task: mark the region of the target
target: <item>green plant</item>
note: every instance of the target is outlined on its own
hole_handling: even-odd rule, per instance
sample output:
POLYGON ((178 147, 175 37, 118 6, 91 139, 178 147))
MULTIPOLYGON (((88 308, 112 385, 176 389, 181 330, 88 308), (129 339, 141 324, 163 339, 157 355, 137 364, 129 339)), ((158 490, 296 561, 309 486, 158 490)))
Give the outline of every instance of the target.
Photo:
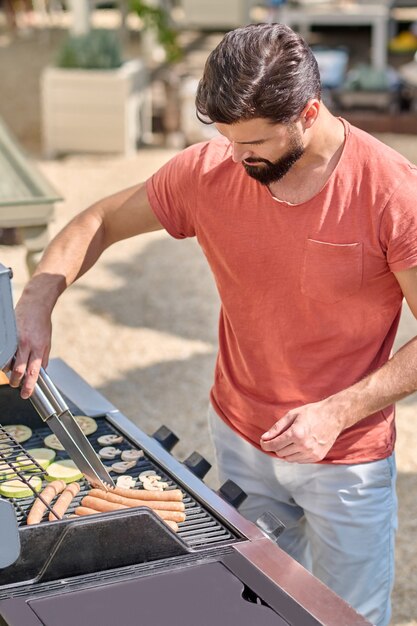
POLYGON ((71 36, 66 39, 58 55, 57 62, 58 67, 67 68, 94 69, 114 69, 120 67, 123 63, 120 43, 115 33, 111 31, 103 29, 96 29, 85 35, 79 36, 71 36))
POLYGON ((130 4, 131 10, 139 16, 143 23, 145 29, 149 28, 155 31, 159 42, 165 50, 166 56, 168 62, 176 62, 182 58, 182 50, 178 42, 176 30, 171 26, 168 12, 161 7, 152 6, 143 0, 130 0, 130 4))

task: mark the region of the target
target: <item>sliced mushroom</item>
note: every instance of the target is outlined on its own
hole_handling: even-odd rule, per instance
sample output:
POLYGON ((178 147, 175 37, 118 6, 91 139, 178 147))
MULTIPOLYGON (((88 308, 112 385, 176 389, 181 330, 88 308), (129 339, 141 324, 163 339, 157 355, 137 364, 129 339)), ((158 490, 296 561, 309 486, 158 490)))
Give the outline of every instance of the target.
POLYGON ((101 458, 105 459, 109 459, 111 460, 115 458, 121 454, 121 450, 118 449, 112 446, 106 446, 108 447, 101 448, 98 453, 101 458))
POLYGON ((159 481, 156 483, 155 483, 157 486, 161 488, 161 490, 167 489, 169 486, 169 484, 167 482, 159 481))
POLYGON ((108 435, 103 435, 99 437, 98 437, 97 441, 99 445, 103 446, 107 446, 111 445, 120 444, 123 442, 123 437, 116 434, 106 434, 108 435))
POLYGON ((144 489, 151 491, 162 491, 168 488, 169 484, 166 482, 162 481, 162 477, 158 475, 154 470, 143 471, 139 476, 139 479, 142 483, 144 489))
POLYGON ((134 478, 128 475, 122 475, 117 478, 116 483, 117 487, 122 487, 120 488, 128 489, 133 488, 136 482, 134 478))
POLYGON ((121 459, 124 461, 136 461, 141 457, 143 456, 143 452, 140 450, 131 449, 127 450, 124 450, 121 454, 121 459))
POLYGON ((152 484, 160 482, 162 479, 162 477, 158 475, 153 475, 146 478, 145 479, 152 483, 152 484))
POLYGON ((125 461, 120 461, 122 462, 117 462, 113 464, 112 463, 111 469, 117 473, 123 474, 124 473, 135 466, 136 465, 136 461, 127 462, 125 461))
POLYGON ((152 470, 148 470, 140 473, 138 478, 139 478, 140 481, 143 482, 143 479, 149 478, 151 476, 156 476, 156 471, 152 470))
POLYGON ((156 482, 152 483, 146 479, 143 479, 142 484, 144 489, 148 491, 163 491, 163 488, 158 485, 160 484, 156 482))

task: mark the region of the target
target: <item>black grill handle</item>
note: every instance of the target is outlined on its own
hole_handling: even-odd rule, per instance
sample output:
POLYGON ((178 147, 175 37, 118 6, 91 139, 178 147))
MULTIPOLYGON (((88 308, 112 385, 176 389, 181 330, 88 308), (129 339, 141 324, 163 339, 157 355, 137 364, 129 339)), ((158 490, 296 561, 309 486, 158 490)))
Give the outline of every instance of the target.
POLYGON ((237 509, 243 502, 247 498, 247 494, 232 480, 228 479, 219 489, 217 492, 222 498, 237 509))
POLYGON ((174 446, 178 443, 179 439, 169 428, 163 425, 151 436, 155 439, 161 444, 163 448, 169 452, 172 450, 174 446))
POLYGON ((187 459, 185 459, 184 463, 193 474, 199 478, 203 479, 212 466, 199 452, 194 451, 187 459))

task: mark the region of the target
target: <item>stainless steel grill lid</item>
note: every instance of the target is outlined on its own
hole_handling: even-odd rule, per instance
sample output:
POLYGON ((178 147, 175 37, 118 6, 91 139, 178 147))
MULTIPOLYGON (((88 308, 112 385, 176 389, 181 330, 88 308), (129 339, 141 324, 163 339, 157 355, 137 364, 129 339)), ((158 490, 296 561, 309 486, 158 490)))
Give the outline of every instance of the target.
POLYGON ((14 313, 13 302, 11 287, 12 270, 0 264, 0 369, 3 369, 10 361, 16 352, 17 346, 17 333, 14 313))
POLYGON ((20 555, 20 539, 17 522, 14 509, 12 503, 5 500, 0 499, 0 527, 2 535, 2 538, 0 554, 0 569, 5 568, 14 563, 20 555))

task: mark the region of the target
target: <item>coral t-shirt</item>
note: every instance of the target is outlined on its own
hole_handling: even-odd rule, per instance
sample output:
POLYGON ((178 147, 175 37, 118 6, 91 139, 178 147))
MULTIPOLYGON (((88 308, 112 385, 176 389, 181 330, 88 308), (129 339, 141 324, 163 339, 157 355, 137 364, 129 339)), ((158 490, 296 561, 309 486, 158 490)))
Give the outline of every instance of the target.
MULTIPOLYGON (((214 275, 221 301, 219 325, 219 350, 211 399, 217 412, 230 427, 258 448, 261 435, 291 409, 323 399, 355 383, 385 363, 390 355, 398 324, 403 296, 393 272, 417 266, 417 167, 379 141, 342 120, 345 127, 345 144, 338 164, 326 184, 311 200, 295 205, 276 200, 267 188, 248 176, 241 164, 232 162, 230 143, 222 137, 187 148, 164 166, 147 182, 147 193, 152 208, 163 227, 175 238, 196 236, 214 275)), ((369 416, 341 433, 323 462, 330 463, 359 463, 383 458, 391 454, 395 440, 394 407, 390 406, 369 416)))

